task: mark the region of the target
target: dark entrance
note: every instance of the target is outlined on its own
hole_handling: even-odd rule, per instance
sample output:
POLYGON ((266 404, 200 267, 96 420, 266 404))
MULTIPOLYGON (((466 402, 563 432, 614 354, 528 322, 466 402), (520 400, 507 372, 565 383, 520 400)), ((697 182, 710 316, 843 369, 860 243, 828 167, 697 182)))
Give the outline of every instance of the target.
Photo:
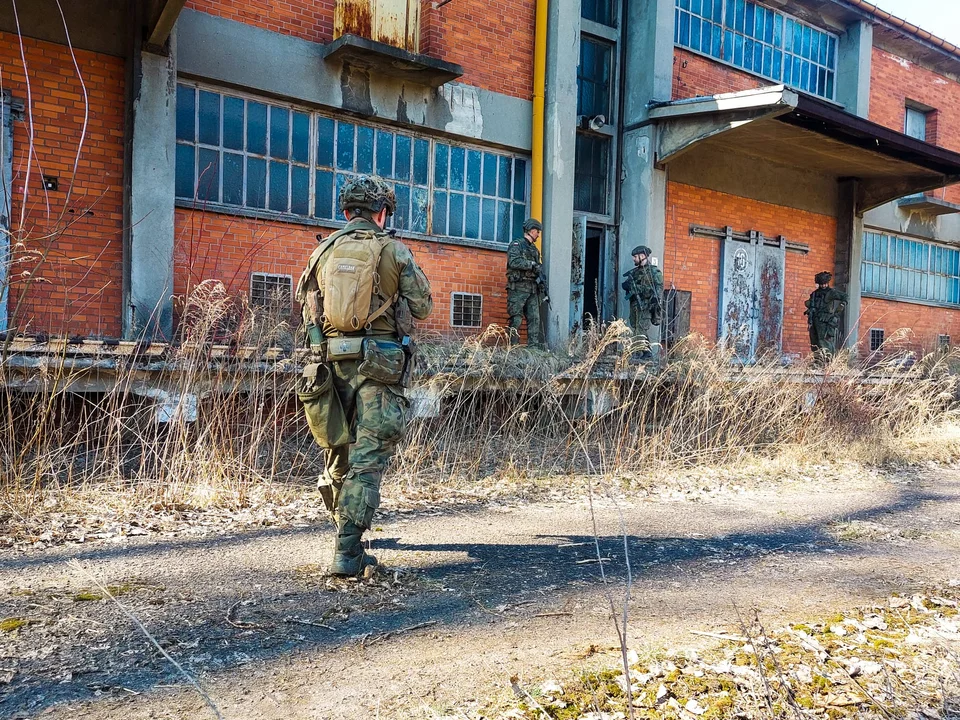
POLYGON ((601 227, 587 226, 584 250, 584 291, 583 300, 582 327, 587 328, 590 323, 602 321, 603 294, 602 263, 604 244, 604 231, 601 227))

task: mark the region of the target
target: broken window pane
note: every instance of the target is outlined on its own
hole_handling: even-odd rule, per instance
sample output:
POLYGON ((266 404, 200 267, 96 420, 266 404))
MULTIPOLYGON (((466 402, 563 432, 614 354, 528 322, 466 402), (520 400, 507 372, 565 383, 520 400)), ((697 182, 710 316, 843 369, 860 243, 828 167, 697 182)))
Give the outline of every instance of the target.
POLYGON ((394 226, 400 229, 409 229, 409 216, 410 194, 410 189, 408 185, 396 184, 394 189, 397 205, 393 220, 394 226))
POLYGON ((428 211, 429 193, 427 189, 422 187, 413 187, 411 195, 411 219, 409 229, 414 232, 427 233, 427 219, 428 211))

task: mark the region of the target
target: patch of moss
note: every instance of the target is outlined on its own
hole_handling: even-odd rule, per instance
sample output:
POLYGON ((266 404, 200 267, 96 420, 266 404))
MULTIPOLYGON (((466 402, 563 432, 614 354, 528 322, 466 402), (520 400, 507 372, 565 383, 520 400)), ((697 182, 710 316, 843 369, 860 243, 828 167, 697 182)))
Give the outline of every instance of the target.
POLYGON ((0 621, 0 631, 5 632, 12 632, 31 623, 29 620, 22 618, 8 618, 0 621))
POLYGON ((83 602, 98 601, 104 599, 104 595, 98 592, 86 590, 77 593, 72 598, 74 602, 83 602))

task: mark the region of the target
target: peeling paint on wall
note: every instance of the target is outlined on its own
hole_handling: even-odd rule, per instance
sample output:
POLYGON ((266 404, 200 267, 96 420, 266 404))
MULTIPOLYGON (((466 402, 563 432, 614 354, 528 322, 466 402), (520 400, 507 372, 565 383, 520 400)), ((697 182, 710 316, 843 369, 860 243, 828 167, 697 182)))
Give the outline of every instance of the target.
POLYGON ((450 113, 450 119, 446 122, 444 130, 451 133, 477 138, 482 137, 483 125, 483 115, 478 93, 476 89, 458 84, 449 83, 438 88, 437 92, 445 101, 450 113))
POLYGON ((340 80, 343 108, 355 112, 370 116, 375 115, 370 95, 370 77, 368 71, 352 66, 348 63, 343 63, 340 80))

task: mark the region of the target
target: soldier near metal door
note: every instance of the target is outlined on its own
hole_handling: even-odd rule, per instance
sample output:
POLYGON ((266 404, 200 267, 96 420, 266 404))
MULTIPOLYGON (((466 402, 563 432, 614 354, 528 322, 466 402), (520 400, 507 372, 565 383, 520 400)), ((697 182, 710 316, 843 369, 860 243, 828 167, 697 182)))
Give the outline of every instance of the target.
POLYGON ((519 343, 519 329, 525 317, 527 324, 528 345, 542 349, 545 347, 540 308, 543 302, 549 302, 546 290, 546 281, 541 262, 540 253, 535 243, 542 233, 542 224, 534 219, 527 219, 523 225, 524 237, 515 239, 509 245, 507 257, 507 309, 509 317, 510 344, 519 343))
POLYGON ((297 297, 301 303, 312 358, 298 384, 298 393, 315 440, 325 451, 325 468, 317 487, 338 528, 330 574, 344 576, 358 575, 377 561, 364 551, 361 539, 379 505, 381 477, 405 429, 408 404, 402 390, 409 381, 412 359, 411 318, 426 319, 433 307, 430 284, 406 245, 383 230, 397 203, 392 188, 377 177, 360 176, 347 183, 339 194, 339 205, 349 223, 322 242, 312 254, 298 284, 297 297))
POLYGON ((811 349, 815 354, 815 360, 821 362, 829 360, 836 355, 838 348, 840 321, 847 302, 846 294, 829 286, 833 274, 825 271, 816 274, 815 279, 817 286, 805 303, 806 309, 804 314, 807 315, 811 349))
POLYGON ((644 360, 652 358, 652 354, 649 348, 649 338, 652 327, 660 325, 662 320, 663 276, 661 270, 651 263, 652 250, 646 246, 637 246, 632 251, 634 267, 624 274, 625 279, 622 285, 630 304, 630 312, 629 323, 636 338, 648 344, 640 358, 644 360))

